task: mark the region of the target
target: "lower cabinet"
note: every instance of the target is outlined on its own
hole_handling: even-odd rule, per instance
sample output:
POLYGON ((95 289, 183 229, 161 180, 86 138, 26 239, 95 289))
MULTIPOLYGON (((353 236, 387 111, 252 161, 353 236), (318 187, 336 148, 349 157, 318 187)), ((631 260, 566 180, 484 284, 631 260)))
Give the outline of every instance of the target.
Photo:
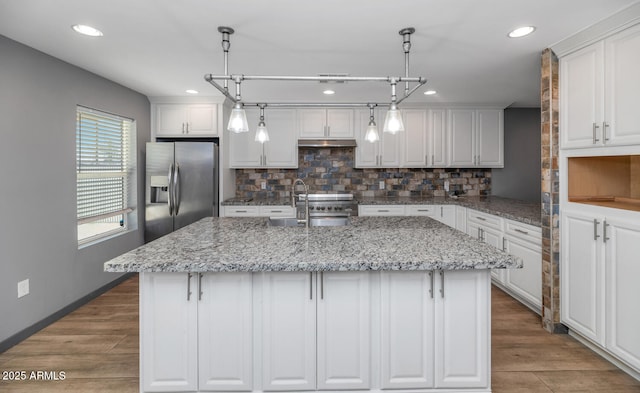
POLYGON ((381 373, 383 389, 400 389, 465 388, 488 389, 490 384, 490 319, 490 281, 488 270, 472 271, 382 272, 381 295, 381 337, 381 373))
POLYGON ((454 391, 471 389, 475 392, 490 392, 490 282, 488 270, 450 271, 334 272, 192 273, 141 273, 141 392, 328 391, 399 389, 454 391))

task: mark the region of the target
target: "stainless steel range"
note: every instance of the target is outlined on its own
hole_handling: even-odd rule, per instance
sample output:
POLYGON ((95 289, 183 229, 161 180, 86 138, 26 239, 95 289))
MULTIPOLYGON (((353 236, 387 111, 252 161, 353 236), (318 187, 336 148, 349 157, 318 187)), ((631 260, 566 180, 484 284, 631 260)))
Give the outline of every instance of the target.
POLYGON ((298 194, 296 202, 298 217, 304 217, 305 213, 305 199, 308 199, 309 207, 309 224, 312 226, 332 226, 347 225, 349 221, 348 217, 358 215, 358 206, 352 194, 343 193, 339 194, 298 194))

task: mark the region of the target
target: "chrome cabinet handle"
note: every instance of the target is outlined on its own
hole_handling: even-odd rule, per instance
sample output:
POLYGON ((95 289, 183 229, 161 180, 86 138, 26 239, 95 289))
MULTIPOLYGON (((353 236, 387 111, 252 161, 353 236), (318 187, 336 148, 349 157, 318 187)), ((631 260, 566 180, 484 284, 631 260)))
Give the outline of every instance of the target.
POLYGON ((180 171, 179 164, 177 163, 175 164, 174 179, 174 197, 175 195, 174 205, 175 215, 178 215, 181 202, 180 177, 180 171))
POLYGON ((596 220, 598 219, 594 219, 593 221, 594 229, 594 240, 596 240, 600 237, 597 233, 597 228, 599 224, 600 223, 596 220))
POLYGON ((191 293, 192 295, 191 288, 191 282, 192 274, 190 273, 188 273, 187 278, 187 284, 188 282, 187 289, 187 301, 190 301, 191 293))
POLYGON ((514 231, 527 235, 528 235, 528 231, 526 231, 516 228, 514 228, 514 231))
POLYGON ((481 228, 478 227, 477 230, 478 228, 478 233, 477 237, 480 241, 481 239, 481 228))
POLYGON ((321 300, 325 299, 324 298, 324 276, 323 272, 320 272, 320 284, 321 300))
POLYGON ((609 126, 609 124, 605 122, 603 122, 603 138, 605 143, 610 139, 607 136, 607 129, 609 126))
POLYGON ((198 299, 199 301, 202 300, 203 291, 202 290, 202 283, 203 273, 198 273, 198 299))
POLYGON ((607 235, 607 227, 611 225, 607 224, 606 219, 603 222, 603 242, 606 243, 608 239, 609 241, 610 239, 607 235))
POLYGON ((239 213, 247 213, 247 210, 237 210, 234 212, 239 213))
POLYGON ((443 208, 442 205, 440 211, 441 209, 441 218, 443 218, 443 208))
POLYGON ((502 239, 502 251, 506 251, 506 247, 505 243, 506 239, 504 236, 502 239))
POLYGON ((436 165, 435 164, 435 159, 433 154, 432 156, 432 166, 436 165))
POLYGON ((378 212, 381 213, 385 212, 389 212, 389 210, 383 209, 379 209, 378 212))
POLYGON ((440 290, 441 298, 444 298, 445 294, 444 287, 445 287, 444 283, 445 283, 444 277, 444 273, 442 270, 439 272, 441 281, 441 286, 440 290))
POLYGON ((477 219, 482 221, 486 221, 486 219, 482 217, 478 216, 476 216, 477 219))
POLYGON ((182 126, 182 132, 184 135, 185 131, 185 124, 183 121, 182 126))
POLYGON ((188 134, 189 132, 189 124, 187 121, 185 124, 185 128, 186 132, 184 133, 188 134))
POLYGON ((273 210, 270 212, 275 213, 282 213, 282 211, 280 210, 273 210))
POLYGON ((429 271, 430 285, 429 294, 431 299, 432 298, 433 300, 434 295, 433 291, 434 283, 434 278, 433 271, 429 271))
POLYGON ((598 139, 597 138, 597 130, 599 127, 599 125, 598 125, 594 122, 592 125, 593 140, 593 144, 595 144, 600 140, 598 139))
POLYGON ((313 272, 309 272, 310 282, 310 300, 313 300, 313 272))

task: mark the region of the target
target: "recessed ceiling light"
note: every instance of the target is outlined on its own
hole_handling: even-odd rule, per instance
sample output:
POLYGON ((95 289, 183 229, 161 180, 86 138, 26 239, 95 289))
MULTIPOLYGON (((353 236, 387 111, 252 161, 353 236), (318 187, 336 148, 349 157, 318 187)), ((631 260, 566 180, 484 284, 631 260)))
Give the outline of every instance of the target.
POLYGON ((330 89, 327 89, 323 91, 323 94, 327 95, 331 95, 335 94, 335 91, 330 89))
POLYGON ((188 89, 187 91, 186 89, 186 93, 192 94, 196 94, 200 93, 196 90, 192 89, 188 89))
POLYGON ((77 24, 72 26, 72 29, 78 33, 81 34, 89 36, 96 37, 103 36, 103 33, 99 30, 93 27, 86 25, 77 24))
POLYGON ((509 37, 513 38, 517 38, 525 36, 530 34, 534 32, 536 27, 532 26, 523 26, 525 27, 520 27, 515 29, 508 34, 509 37))
POLYGON ((428 90, 423 93, 426 95, 433 95, 437 93, 435 90, 428 90))

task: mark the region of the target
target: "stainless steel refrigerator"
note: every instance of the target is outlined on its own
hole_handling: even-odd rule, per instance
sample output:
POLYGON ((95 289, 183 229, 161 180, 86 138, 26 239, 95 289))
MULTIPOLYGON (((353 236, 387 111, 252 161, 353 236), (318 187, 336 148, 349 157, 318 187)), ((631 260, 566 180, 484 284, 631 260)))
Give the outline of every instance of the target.
POLYGON ((217 179, 218 163, 218 145, 212 142, 152 142, 146 144, 146 178, 145 241, 151 241, 182 227, 186 226, 204 217, 211 216, 218 216, 218 183, 217 179))

